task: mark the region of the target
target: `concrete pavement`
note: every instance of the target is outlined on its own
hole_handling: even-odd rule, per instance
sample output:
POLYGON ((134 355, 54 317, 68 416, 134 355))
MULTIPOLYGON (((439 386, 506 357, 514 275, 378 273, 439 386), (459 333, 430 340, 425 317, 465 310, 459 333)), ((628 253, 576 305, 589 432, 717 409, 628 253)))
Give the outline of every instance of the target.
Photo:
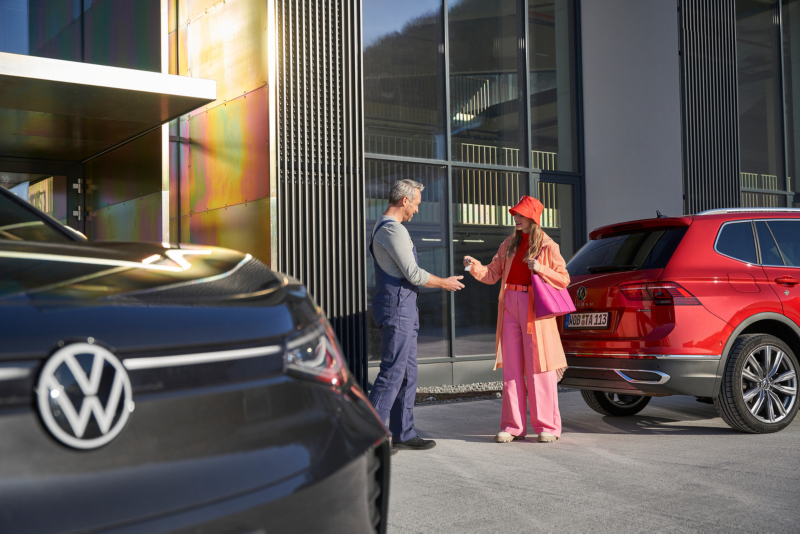
POLYGON ((429 451, 402 451, 392 458, 389 533, 425 532, 618 531, 800 531, 800 417, 782 432, 766 435, 750 435, 733 431, 720 419, 713 405, 701 404, 691 397, 656 398, 637 416, 626 418, 604 417, 588 408, 578 392, 559 393, 564 433, 559 443, 537 444, 535 439, 496 445, 491 439, 499 429, 501 399, 421 407, 415 409, 415 425, 420 436, 437 439, 437 447, 429 451))

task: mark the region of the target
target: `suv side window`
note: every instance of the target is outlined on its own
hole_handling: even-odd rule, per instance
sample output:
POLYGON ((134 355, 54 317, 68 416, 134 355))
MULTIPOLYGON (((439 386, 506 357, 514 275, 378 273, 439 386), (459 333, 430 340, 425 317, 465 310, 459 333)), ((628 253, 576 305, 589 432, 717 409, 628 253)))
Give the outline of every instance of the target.
POLYGON ((765 221, 757 221, 756 226, 757 232, 761 255, 761 261, 763 265, 770 266, 780 266, 784 264, 777 246, 769 229, 765 221))
POLYGON ((729 223, 724 225, 718 236, 715 248, 717 252, 736 259, 750 263, 757 264, 757 259, 754 239, 751 222, 749 221, 729 223))
POLYGON ((768 225, 774 236, 780 253, 786 266, 800 266, 800 221, 769 221, 768 225))

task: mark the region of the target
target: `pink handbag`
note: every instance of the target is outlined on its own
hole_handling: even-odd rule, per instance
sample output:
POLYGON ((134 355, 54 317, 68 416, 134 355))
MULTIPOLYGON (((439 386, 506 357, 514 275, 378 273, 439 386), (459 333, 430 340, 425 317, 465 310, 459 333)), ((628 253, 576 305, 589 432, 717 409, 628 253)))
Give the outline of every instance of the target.
POLYGON ((537 320, 555 317, 571 313, 577 311, 567 289, 559 290, 547 283, 537 273, 532 273, 532 290, 534 294, 535 314, 537 320))

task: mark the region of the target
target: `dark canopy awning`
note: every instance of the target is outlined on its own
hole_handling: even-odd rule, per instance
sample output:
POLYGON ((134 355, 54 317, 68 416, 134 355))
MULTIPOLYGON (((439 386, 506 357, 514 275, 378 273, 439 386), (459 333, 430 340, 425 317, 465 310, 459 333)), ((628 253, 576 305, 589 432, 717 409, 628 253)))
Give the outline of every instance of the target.
POLYGON ((133 138, 216 99, 216 81, 202 79, 5 53, 0 53, 0 156, 77 161, 83 161, 133 138))

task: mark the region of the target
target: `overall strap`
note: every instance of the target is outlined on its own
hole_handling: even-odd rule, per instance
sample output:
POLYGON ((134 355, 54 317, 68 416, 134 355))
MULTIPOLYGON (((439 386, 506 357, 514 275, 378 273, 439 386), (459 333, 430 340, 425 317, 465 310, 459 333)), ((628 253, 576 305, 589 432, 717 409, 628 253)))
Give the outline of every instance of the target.
POLYGON ((394 222, 397 222, 392 219, 386 219, 388 220, 381 221, 378 225, 374 230, 371 236, 369 247, 370 254, 375 258, 373 250, 373 244, 375 236, 380 229, 387 224, 394 222))

